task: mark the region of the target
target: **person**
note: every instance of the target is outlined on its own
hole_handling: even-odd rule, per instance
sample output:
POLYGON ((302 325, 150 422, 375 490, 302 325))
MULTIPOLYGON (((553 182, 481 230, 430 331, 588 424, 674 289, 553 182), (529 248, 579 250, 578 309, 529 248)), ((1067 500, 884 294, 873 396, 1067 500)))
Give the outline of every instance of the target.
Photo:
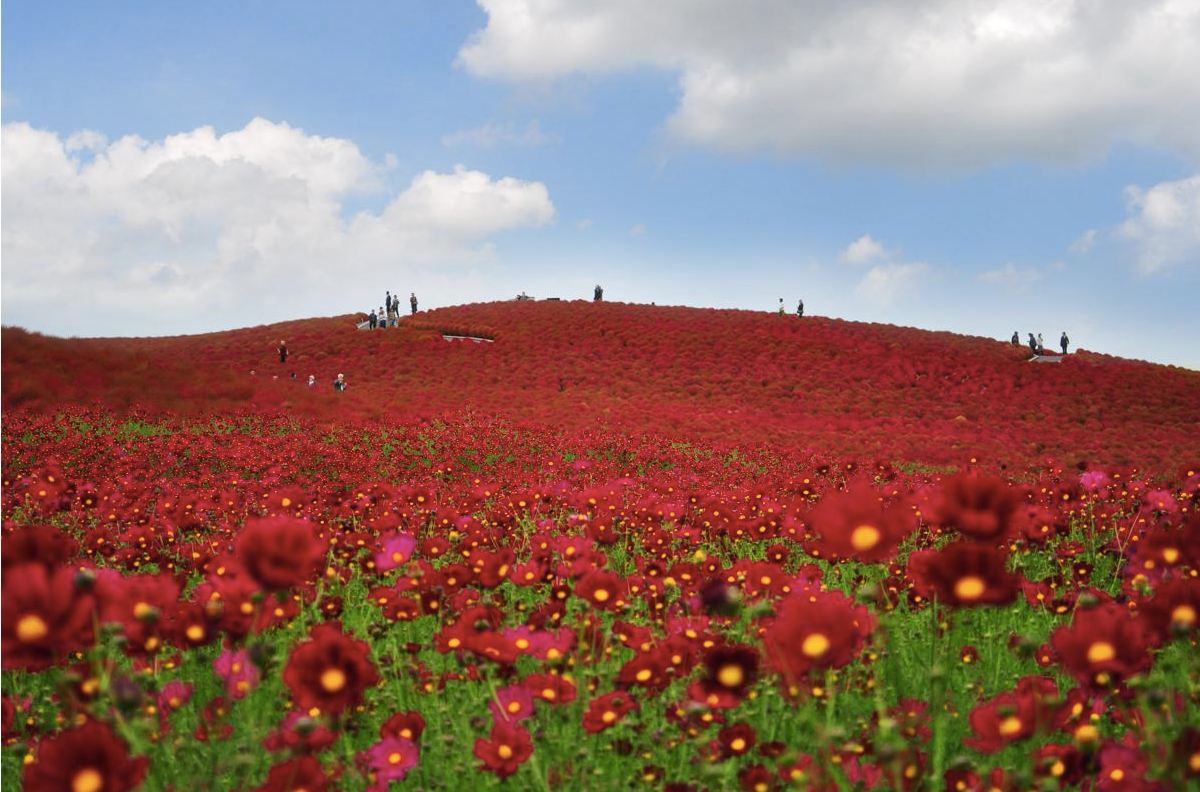
MULTIPOLYGON (((389 316, 393 308, 393 299, 389 289, 385 295, 385 310, 389 316)), ((381 317, 385 315, 382 313, 381 317)))
POLYGON ((779 316, 782 317, 785 315, 785 310, 783 298, 779 298, 778 313, 779 316))
POLYGON ((415 295, 415 292, 410 292, 410 301, 411 315, 416 315, 418 308, 418 301, 415 295))
POLYGON ((1028 333, 1028 344, 1032 353, 1037 355, 1038 349, 1037 340, 1032 333, 1028 333))
POLYGON ((1019 346, 1019 335, 1017 331, 1014 331, 1011 338, 1011 344, 1014 346, 1019 346))
POLYGON ((288 351, 284 339, 279 342, 278 352, 280 357, 280 364, 285 363, 288 355, 288 351))
POLYGON ((316 379, 315 374, 310 374, 307 381, 307 387, 314 387, 316 384, 316 379))
POLYGON ((346 383, 344 378, 344 374, 339 373, 333 384, 335 389, 340 392, 346 390, 346 383))
POLYGON ((603 300, 603 290, 601 286, 597 284, 594 289, 594 301, 598 302, 603 300))
POLYGON ((1068 354, 1069 339, 1065 331, 1063 331, 1060 338, 1060 344, 1062 351, 1063 356, 1068 354))
POLYGON ((1039 354, 1043 352, 1044 348, 1043 337, 1041 333, 1037 333, 1037 350, 1039 354))
POLYGON ((804 313, 804 304, 801 298, 798 303, 797 310, 797 318, 803 317, 804 313))
POLYGON ((373 330, 377 328, 378 324, 378 315, 373 309, 370 313, 368 318, 369 328, 373 330))

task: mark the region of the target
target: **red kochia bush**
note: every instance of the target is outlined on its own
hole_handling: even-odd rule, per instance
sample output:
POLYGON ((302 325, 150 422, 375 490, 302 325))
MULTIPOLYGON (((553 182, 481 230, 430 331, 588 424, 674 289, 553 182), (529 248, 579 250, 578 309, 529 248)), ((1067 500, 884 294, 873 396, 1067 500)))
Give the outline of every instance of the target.
POLYGON ((39 744, 36 761, 24 767, 23 786, 26 792, 121 792, 137 788, 146 776, 149 766, 148 758, 131 758, 125 744, 115 736, 107 725, 90 720, 81 726, 64 732, 39 744))
POLYGON ((238 539, 237 556, 247 571, 260 585, 269 590, 283 589, 302 584, 316 573, 325 554, 325 545, 315 537, 313 524, 299 519, 279 516, 248 520, 238 539))
POLYGON ((377 671, 369 656, 368 643, 345 635, 339 625, 325 623, 314 628, 310 634, 310 639, 300 644, 293 650, 284 670, 283 677, 291 692, 297 706, 310 713, 336 715, 361 702, 364 690, 380 681, 377 671))

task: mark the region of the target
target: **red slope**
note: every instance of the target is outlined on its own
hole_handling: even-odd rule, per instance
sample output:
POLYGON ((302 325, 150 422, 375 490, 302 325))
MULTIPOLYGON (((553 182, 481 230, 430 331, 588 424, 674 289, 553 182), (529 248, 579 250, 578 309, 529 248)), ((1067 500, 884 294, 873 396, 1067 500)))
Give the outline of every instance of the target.
POLYGON ((892 461, 954 462, 975 454, 1023 466, 1049 457, 1168 468, 1200 454, 1200 373, 1081 352, 1056 365, 1027 364, 1027 349, 989 340, 898 327, 764 313, 580 302, 506 302, 443 308, 404 321, 404 327, 371 333, 354 330, 355 316, 305 320, 207 335, 152 339, 54 339, 8 328, 3 331, 3 402, 6 409, 98 401, 120 409, 135 404, 151 411, 284 410, 326 418, 403 420, 469 409, 569 429, 601 425, 710 442, 816 449, 892 461), (494 344, 442 341, 441 331, 495 335, 494 344), (301 381, 314 372, 322 384, 313 391, 288 378, 293 370, 301 381), (334 394, 330 382, 341 371, 351 385, 345 394, 334 394), (293 354, 282 367, 274 351, 282 337, 293 354))

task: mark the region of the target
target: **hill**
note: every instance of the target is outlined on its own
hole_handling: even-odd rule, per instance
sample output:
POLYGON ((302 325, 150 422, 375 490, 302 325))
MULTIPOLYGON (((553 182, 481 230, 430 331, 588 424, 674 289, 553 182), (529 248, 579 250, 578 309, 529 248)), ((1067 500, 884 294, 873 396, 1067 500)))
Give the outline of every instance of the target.
POLYGON ((436 309, 403 319, 400 328, 358 332, 356 315, 303 320, 212 334, 163 338, 57 339, 10 327, 3 330, 3 404, 6 411, 45 411, 90 404, 151 414, 281 413, 341 422, 408 422, 468 413, 569 431, 597 429, 642 433, 722 447, 755 447, 827 453, 842 458, 944 466, 976 458, 1018 470, 1046 463, 1134 465, 1165 472, 1200 454, 1200 373, 1079 351, 1057 365, 1029 365, 1027 349, 992 340, 892 326, 744 311, 583 302, 513 301, 436 309), (445 341, 442 334, 487 336, 494 342, 445 341), (330 385, 337 373, 345 373, 350 388, 339 394, 330 385), (285 338, 291 355, 280 365, 275 348, 285 338), (320 387, 304 387, 308 374, 315 374, 320 387))

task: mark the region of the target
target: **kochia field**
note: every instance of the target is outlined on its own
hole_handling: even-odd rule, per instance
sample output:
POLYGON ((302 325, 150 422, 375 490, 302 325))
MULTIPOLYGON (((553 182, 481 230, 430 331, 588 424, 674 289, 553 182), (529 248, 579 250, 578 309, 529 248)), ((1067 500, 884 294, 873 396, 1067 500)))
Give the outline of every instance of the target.
POLYGON ((992 340, 811 317, 587 302, 521 301, 424 311, 384 330, 358 331, 354 315, 170 339, 60 339, 3 329, 3 788, 34 790, 616 789, 679 790, 1171 790, 1200 788, 1200 513, 1200 373, 1078 351, 1053 364, 1031 364, 1027 348, 992 340))

